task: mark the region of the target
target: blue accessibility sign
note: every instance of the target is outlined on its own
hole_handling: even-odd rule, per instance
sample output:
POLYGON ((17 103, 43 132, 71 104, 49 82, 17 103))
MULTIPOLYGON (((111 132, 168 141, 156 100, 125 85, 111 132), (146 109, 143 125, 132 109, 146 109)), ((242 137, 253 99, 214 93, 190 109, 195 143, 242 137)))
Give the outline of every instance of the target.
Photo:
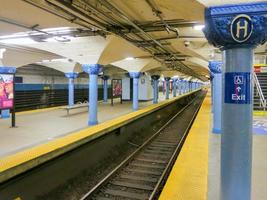
POLYGON ((247 72, 228 72, 226 73, 225 74, 225 103, 234 104, 250 104, 251 102, 251 95, 252 91, 251 84, 251 73, 247 72))

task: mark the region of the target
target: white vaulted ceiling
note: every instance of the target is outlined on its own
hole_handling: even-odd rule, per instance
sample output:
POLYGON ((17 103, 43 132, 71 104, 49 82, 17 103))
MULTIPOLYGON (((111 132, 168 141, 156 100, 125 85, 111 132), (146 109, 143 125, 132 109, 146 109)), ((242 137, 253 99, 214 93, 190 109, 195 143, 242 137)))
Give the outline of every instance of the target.
MULTIPOLYGON (((6 43, 4 48, 8 50, 4 54, 3 62, 7 65, 21 66, 30 63, 48 59, 61 58, 71 59, 71 63, 89 64, 96 63, 107 65, 112 63, 122 69, 129 71, 149 71, 159 69, 158 71, 164 71, 181 70, 181 66, 176 68, 171 68, 166 61, 170 57, 160 57, 156 54, 161 54, 161 48, 156 45, 151 45, 151 38, 156 39, 168 52, 174 52, 179 63, 192 70, 203 77, 209 74, 208 68, 208 61, 221 59, 221 51, 209 45, 201 30, 196 30, 194 26, 204 24, 204 11, 207 6, 219 5, 233 3, 260 2, 260 0, 190 0, 133 0, 129 1, 123 0, 112 0, 108 1, 96 0, 73 0, 69 7, 62 6, 61 1, 51 0, 1 0, 0 15, 0 43, 6 39, 1 37, 20 32, 26 35, 40 33, 40 31, 47 31, 53 28, 68 27, 69 30, 79 34, 77 36, 72 34, 69 40, 63 41, 54 40, 51 34, 43 34, 49 39, 38 41, 27 41, 15 43, 21 47, 19 51, 11 48, 10 42, 6 43), (135 30, 131 23, 122 16, 118 17, 119 12, 143 29, 149 36, 139 33, 135 35, 135 30), (119 10, 107 9, 103 3, 108 2, 119 10), (80 10, 80 13, 75 12, 71 9, 71 5, 80 10), (152 7, 160 11, 160 18, 152 7), (83 31, 88 31, 92 33, 85 36, 83 31), (134 61, 125 59, 125 58, 134 57, 134 61), (93 18, 99 20, 99 23, 91 19, 93 18), (162 20, 168 24, 167 28, 162 21, 162 20), (179 37, 175 34, 178 29, 179 37), (94 10, 89 6, 95 6, 94 10), (149 41, 144 43, 141 41, 149 41)), ((255 51, 255 62, 265 62, 266 56, 266 45, 258 47, 255 51)), ((67 65, 60 70, 62 71, 68 69, 67 65)))

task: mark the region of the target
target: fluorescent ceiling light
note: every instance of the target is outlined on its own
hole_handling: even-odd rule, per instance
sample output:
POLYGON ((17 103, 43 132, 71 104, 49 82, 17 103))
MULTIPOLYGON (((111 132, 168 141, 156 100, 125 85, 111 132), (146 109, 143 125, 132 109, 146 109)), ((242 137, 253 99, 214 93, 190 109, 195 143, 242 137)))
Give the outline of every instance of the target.
POLYGON ((70 62, 69 59, 65 58, 61 58, 57 59, 52 59, 51 62, 62 62, 66 63, 70 62))
POLYGON ((11 39, 6 39, 0 40, 1 43, 10 44, 19 44, 17 45, 24 44, 31 44, 36 43, 35 41, 30 38, 15 38, 11 39))
POLYGON ((42 31, 49 32, 65 31, 69 31, 70 29, 70 27, 57 27, 55 28, 51 28, 41 29, 42 31))
POLYGON ((134 60, 134 58, 132 57, 128 57, 124 59, 129 61, 130 60, 134 60))
POLYGON ((3 55, 6 50, 5 48, 1 48, 0 51, 0 59, 3 59, 3 55))
POLYGON ((206 26, 202 25, 196 25, 192 27, 196 30, 201 30, 206 26))

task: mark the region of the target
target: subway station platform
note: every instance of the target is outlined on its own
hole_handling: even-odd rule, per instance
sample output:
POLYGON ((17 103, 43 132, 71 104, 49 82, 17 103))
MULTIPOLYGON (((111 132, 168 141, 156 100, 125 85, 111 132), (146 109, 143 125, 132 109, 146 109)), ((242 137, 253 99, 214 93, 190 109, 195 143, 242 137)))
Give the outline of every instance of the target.
MULTIPOLYGON (((21 112, 17 113, 16 121, 17 128, 10 128, 10 119, 0 119, 0 125, 1 129, 0 136, 1 137, 0 144, 0 158, 4 157, 41 144, 51 141, 60 137, 65 136, 73 132, 87 128, 88 116, 88 112, 86 107, 73 110, 71 110, 69 115, 67 115, 67 111, 59 107, 43 109, 21 112)), ((98 115, 99 124, 100 123, 113 119, 132 112, 132 101, 125 101, 121 104, 118 100, 114 102, 114 106, 111 106, 110 102, 107 103, 99 102, 98 115)), ((140 109, 152 104, 152 101, 144 101, 139 104, 140 109)), ((163 93, 159 93, 159 103, 165 100, 163 93)), ((172 98, 172 94, 170 94, 170 98, 172 98)))

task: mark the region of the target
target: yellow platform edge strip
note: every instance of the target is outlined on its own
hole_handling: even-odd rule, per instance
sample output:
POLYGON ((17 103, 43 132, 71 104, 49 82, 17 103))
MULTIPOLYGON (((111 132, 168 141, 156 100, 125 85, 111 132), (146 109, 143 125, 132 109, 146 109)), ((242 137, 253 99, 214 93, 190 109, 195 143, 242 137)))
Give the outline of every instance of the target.
POLYGON ((7 174, 9 175, 3 174, 7 171, 15 167, 19 167, 19 166, 37 158, 44 156, 52 152, 57 151, 53 156, 49 155, 48 158, 38 160, 35 164, 31 164, 31 168, 32 167, 59 155, 63 153, 63 147, 65 152, 75 147, 75 143, 77 143, 76 146, 79 146, 80 142, 84 140, 86 142, 90 141, 107 133, 123 125, 128 123, 157 110, 168 105, 181 98, 195 92, 195 91, 189 93, 167 100, 161 102, 157 104, 153 104, 137 111, 133 112, 111 120, 107 121, 95 126, 89 127, 85 129, 71 133, 65 136, 34 147, 30 148, 9 156, 5 157, 0 160, 0 182, 7 177, 14 176, 14 173, 20 173, 26 170, 27 167, 22 167, 14 172, 7 174), (68 149, 68 146, 70 146, 73 145, 72 147, 68 149))
POLYGON ((190 130, 185 142, 177 159, 173 167, 169 177, 166 183, 160 196, 159 200, 207 200, 207 190, 208 168, 208 141, 210 129, 211 102, 210 98, 210 94, 208 93, 204 100, 197 116, 190 130))
POLYGON ((267 111, 253 111, 253 115, 256 116, 267 116, 267 111))

